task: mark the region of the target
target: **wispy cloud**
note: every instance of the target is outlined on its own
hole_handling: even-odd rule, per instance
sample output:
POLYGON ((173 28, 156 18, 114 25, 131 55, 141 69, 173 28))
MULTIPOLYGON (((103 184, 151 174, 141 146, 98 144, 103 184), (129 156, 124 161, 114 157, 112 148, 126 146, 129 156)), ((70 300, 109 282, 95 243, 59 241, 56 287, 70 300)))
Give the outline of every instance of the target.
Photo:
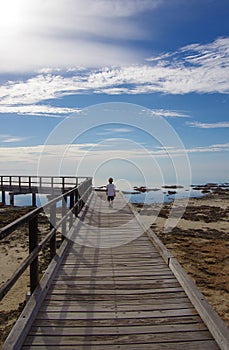
POLYGON ((53 117, 63 117, 70 114, 74 113, 78 113, 82 110, 76 109, 78 108, 57 107, 46 105, 16 105, 8 106, 10 105, 1 105, 0 103, 0 113, 16 113, 20 115, 32 115, 36 116, 53 117))
MULTIPOLYGON (((19 155, 21 155, 23 160, 37 160, 40 156, 44 159, 47 158, 47 160, 54 159, 58 159, 62 162, 63 161, 62 157, 72 160, 73 158, 76 162, 81 160, 86 156, 88 160, 92 160, 96 163, 105 156, 111 159, 113 158, 132 159, 140 158, 143 159, 149 159, 150 156, 162 158, 171 156, 179 156, 185 153, 199 153, 229 151, 229 143, 219 144, 215 144, 184 149, 181 149, 174 147, 165 148, 161 147, 155 147, 151 149, 147 149, 143 147, 133 147, 133 143, 127 143, 120 145, 121 141, 120 139, 114 139, 105 144, 101 143, 89 143, 66 145, 46 145, 45 147, 41 145, 26 147, 20 147, 0 148, 0 159, 4 159, 5 156, 11 161, 20 159, 19 155)), ((5 137, 13 137, 9 135, 5 135, 5 137)))
POLYGON ((215 152, 220 152, 224 151, 228 152, 229 150, 229 143, 224 143, 226 144, 214 144, 207 146, 195 147, 190 149, 186 149, 186 152, 189 153, 198 153, 215 152))
POLYGON ((220 122, 212 123, 205 123, 194 121, 196 122, 186 122, 186 124, 192 127, 206 129, 224 128, 228 128, 229 126, 229 122, 224 121, 220 122))
POLYGON ((0 143, 16 143, 24 141, 25 140, 29 138, 25 137, 21 137, 5 134, 0 134, 0 143))
POLYGON ((205 45, 190 45, 181 49, 172 56, 158 62, 145 65, 131 65, 119 67, 96 69, 92 70, 84 69, 79 69, 71 71, 60 71, 57 73, 40 74, 23 81, 7 82, 0 87, 0 94, 1 106, 6 108, 11 106, 41 104, 43 101, 60 98, 72 94, 83 94, 87 93, 106 94, 148 94, 158 92, 170 94, 184 94, 193 92, 200 93, 211 93, 215 92, 229 94, 229 38, 220 38, 212 43, 205 45))
MULTIPOLYGON (((229 144, 215 144, 190 148, 185 150, 173 147, 168 148, 156 147, 149 149, 136 145, 133 148, 133 143, 122 145, 119 140, 114 139, 105 143, 97 144, 90 143, 66 145, 54 145, 23 147, 0 147, 0 165, 3 174, 15 174, 15 168, 18 174, 40 174, 53 175, 53 173, 61 175, 71 174, 76 174, 79 176, 97 176, 96 171, 101 168, 103 182, 104 180, 103 164, 110 164, 110 170, 114 172, 112 161, 120 160, 124 161, 129 170, 126 175, 129 181, 132 181, 132 177, 135 170, 139 169, 150 177, 152 182, 157 180, 161 170, 166 178, 166 174, 170 175, 174 172, 173 164, 177 165, 175 170, 183 174, 184 168, 184 159, 185 151, 190 157, 191 161, 193 154, 200 164, 203 164, 203 154, 208 154, 205 165, 212 174, 215 170, 215 154, 221 152, 225 160, 227 156, 225 152, 229 152, 229 144)), ((217 174, 221 168, 223 174, 228 171, 228 162, 221 159, 217 166, 217 174)), ((196 175, 199 175, 200 168, 196 168, 196 175)), ((118 169, 119 174, 122 173, 122 169, 118 169)), ((206 173, 204 177, 206 182, 206 173)))
POLYGON ((78 66, 101 67, 105 65, 124 64, 136 61, 136 57, 142 56, 134 49, 127 45, 127 40, 138 40, 144 38, 148 35, 139 23, 133 20, 134 16, 149 10, 153 10, 165 2, 162 0, 95 0, 57 0, 53 1, 29 0, 9 0, 1 6, 0 23, 0 31, 5 33, 0 38, 1 55, 0 72, 31 72, 37 69, 57 67, 74 67, 78 66))
POLYGON ((129 128, 119 127, 120 128, 115 127, 117 128, 113 127, 115 128, 105 128, 104 131, 98 132, 95 134, 100 135, 108 135, 121 134, 125 134, 133 132, 133 129, 129 128))
POLYGON ((151 110, 152 115, 155 116, 169 117, 176 118, 178 117, 187 118, 189 117, 189 115, 183 112, 176 111, 170 110, 156 109, 152 109, 154 110, 151 110))

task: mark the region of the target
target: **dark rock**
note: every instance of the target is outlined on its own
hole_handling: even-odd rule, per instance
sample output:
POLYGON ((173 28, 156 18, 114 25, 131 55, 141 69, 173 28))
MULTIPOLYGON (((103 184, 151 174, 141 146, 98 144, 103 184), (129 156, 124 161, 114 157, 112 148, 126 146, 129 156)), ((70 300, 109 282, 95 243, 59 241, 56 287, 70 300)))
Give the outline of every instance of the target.
POLYGON ((169 189, 168 194, 168 195, 172 195, 178 193, 175 191, 170 191, 169 189))

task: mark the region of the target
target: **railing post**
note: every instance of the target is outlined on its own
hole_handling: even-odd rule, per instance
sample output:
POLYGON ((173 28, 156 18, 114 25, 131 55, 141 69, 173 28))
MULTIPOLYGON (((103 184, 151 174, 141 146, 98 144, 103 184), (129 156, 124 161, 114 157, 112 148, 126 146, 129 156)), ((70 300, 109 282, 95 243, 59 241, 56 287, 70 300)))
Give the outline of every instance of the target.
POLYGON ((70 209, 71 211, 69 219, 69 229, 72 227, 73 223, 73 214, 72 209, 74 206, 74 193, 73 191, 70 195, 70 209))
POLYGON ((51 178, 51 191, 53 197, 54 195, 54 180, 52 176, 51 178))
POLYGON ((62 181, 62 193, 66 192, 65 191, 65 179, 63 176, 62 181))
MULTIPOLYGON (((67 210, 66 197, 63 197, 62 200, 62 219, 65 215, 67 210)), ((62 224, 62 242, 65 239, 66 235, 66 220, 64 220, 62 224)))
MULTIPOLYGON (((36 215, 34 218, 29 221, 29 253, 30 253, 37 247, 38 243, 38 218, 36 215)), ((39 281, 38 276, 38 255, 33 261, 30 266, 30 290, 31 294, 32 294, 38 284, 39 281)))
POLYGON ((55 230, 55 232, 53 236, 50 240, 50 260, 55 256, 56 252, 56 230, 55 228, 56 224, 56 203, 55 203, 51 206, 50 211, 50 230, 55 229, 55 230))
POLYGON ((9 193, 10 199, 10 206, 14 206, 14 194, 13 193, 9 193))
POLYGON ((78 201, 78 188, 76 188, 74 192, 74 206, 75 204, 74 212, 73 212, 76 218, 78 215, 79 210, 78 201))
POLYGON ((5 205, 6 205, 6 199, 5 192, 6 191, 2 190, 2 204, 5 205))
POLYGON ((32 192, 32 206, 35 207, 36 207, 36 193, 34 192, 32 192))

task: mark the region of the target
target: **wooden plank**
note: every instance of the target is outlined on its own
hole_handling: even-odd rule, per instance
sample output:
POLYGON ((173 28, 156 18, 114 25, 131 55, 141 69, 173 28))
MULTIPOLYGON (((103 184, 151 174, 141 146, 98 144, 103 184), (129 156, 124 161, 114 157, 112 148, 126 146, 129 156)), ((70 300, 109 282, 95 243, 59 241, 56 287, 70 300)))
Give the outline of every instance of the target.
POLYGON ((76 269, 81 269, 86 268, 92 270, 98 269, 102 267, 104 269, 113 269, 118 270, 118 268, 133 269, 138 270, 144 268, 152 269, 155 268, 163 268, 167 270, 168 271, 170 271, 167 266, 163 264, 160 260, 156 259, 156 260, 143 261, 141 262, 137 260, 133 261, 131 259, 128 263, 126 260, 116 261, 101 261, 99 262, 95 261, 94 263, 89 261, 86 261, 79 263, 74 262, 74 260, 70 260, 66 262, 66 264, 61 266, 67 266, 72 265, 76 269))
POLYGON ((54 304, 55 303, 42 304, 40 311, 45 312, 61 312, 65 311, 78 312, 98 312, 114 310, 123 311, 132 311, 133 309, 136 311, 140 311, 167 310, 186 309, 192 307, 190 302, 175 304, 170 303, 158 304, 147 304, 141 305, 143 304, 137 305, 133 303, 126 305, 121 305, 114 303, 111 305, 97 305, 93 303, 88 303, 82 304, 71 302, 59 302, 54 304))
MULTIPOLYGON (((46 299, 47 302, 52 301, 62 303, 74 301, 83 305, 84 303, 88 305, 88 308, 92 303, 95 307, 102 304, 102 306, 109 305, 113 305, 113 298, 110 302, 109 295, 86 295, 64 294, 50 294, 46 299)), ((127 301, 125 304, 125 295, 123 299, 119 294, 115 301, 116 308, 124 306, 129 307, 131 304, 133 309, 135 304, 137 308, 145 304, 149 306, 150 305, 158 305, 158 306, 162 304, 166 305, 173 304, 180 304, 188 302, 183 298, 177 299, 173 298, 169 299, 166 293, 161 300, 156 293, 155 295, 156 297, 150 300, 148 296, 141 295, 141 299, 144 300, 144 304, 142 304, 138 296, 132 296, 131 299, 127 299, 127 301)))
MULTIPOLYGON (((131 350, 184 350, 184 348, 187 350, 195 350, 199 349, 204 350, 219 350, 219 348, 213 340, 206 340, 202 341, 184 342, 183 341, 179 342, 166 342, 168 341, 153 344, 151 343, 144 343, 146 342, 135 344, 131 344, 131 350)), ((127 344, 124 345, 122 344, 117 345, 113 344, 101 344, 97 345, 93 345, 93 350, 130 350, 130 346, 127 344)), ((47 349, 43 347, 34 345, 22 346, 22 350, 40 350, 47 349)), ((48 349, 58 350, 63 350, 63 346, 58 344, 48 347, 48 349)), ((88 350, 90 345, 86 344, 87 345, 83 345, 76 347, 80 350, 88 350)), ((64 345, 64 349, 69 350, 75 350, 74 345, 64 345)))
POLYGON ((81 288, 85 288, 104 289, 112 287, 116 289, 125 289, 129 288, 134 289, 146 289, 166 287, 176 287, 180 284, 174 279, 163 279, 139 281, 127 281, 105 280, 101 281, 95 279, 93 280, 87 281, 57 280, 53 281, 52 285, 57 287, 57 289, 62 288, 66 289, 69 288, 77 288, 77 289, 81 288))
MULTIPOLYGON (((121 295, 119 292, 119 296, 118 300, 126 302, 133 301, 136 303, 144 300, 144 304, 148 300, 154 300, 157 302, 161 301, 166 302, 166 300, 171 301, 181 298, 188 298, 182 289, 180 292, 170 292, 172 291, 166 292, 155 292, 154 294, 150 293, 141 294, 140 297, 136 294, 131 295, 123 295, 123 299, 121 299, 121 295)), ((110 302, 110 295, 100 294, 102 295, 93 295, 93 293, 89 294, 72 293, 68 292, 64 293, 58 293, 58 292, 54 290, 53 292, 49 291, 46 296, 46 300, 65 300, 90 301, 96 302, 99 301, 105 301, 109 300, 110 302)), ((115 300, 116 300, 117 303, 117 297, 115 300)))
POLYGON ((159 318, 168 317, 197 315, 196 309, 192 308, 185 308, 187 309, 171 310, 159 310, 161 311, 156 310, 130 311, 113 311, 111 310, 100 312, 95 311, 91 312, 87 312, 83 311, 83 312, 78 311, 76 312, 72 312, 68 310, 63 310, 63 312, 56 312, 52 311, 46 312, 39 312, 36 319, 63 319, 67 318, 69 320, 79 319, 88 320, 95 319, 120 318, 118 319, 125 318, 131 319, 140 318, 148 318, 146 317, 155 318, 153 317, 159 318))
POLYGON ((62 299, 58 299, 45 299, 42 306, 52 306, 56 307, 56 306, 64 308, 65 307, 70 307, 74 308, 79 307, 79 308, 83 307, 99 308, 107 307, 111 307, 115 304, 118 309, 125 308, 136 307, 135 311, 136 310, 141 308, 144 309, 147 307, 160 308, 160 307, 165 308, 175 307, 183 307, 192 306, 188 298, 166 299, 162 299, 157 298, 153 299, 146 299, 143 304, 141 299, 130 300, 120 299, 109 300, 103 301, 105 300, 99 301, 95 300, 76 300, 62 299))
MULTIPOLYGON (((95 272, 97 273, 92 273, 92 272, 85 269, 78 270, 71 266, 64 268, 60 270, 60 275, 66 274, 67 276, 70 272, 71 276, 75 271, 75 277, 82 276, 94 276, 102 278, 102 277, 111 276, 112 272, 112 270, 107 270, 109 269, 98 271, 95 272)), ((120 271, 115 271, 115 276, 116 278, 123 277, 127 277, 131 275, 135 277, 144 275, 145 276, 150 276, 154 274, 162 275, 168 271, 167 269, 162 268, 158 268, 156 269, 150 269, 142 271, 141 270, 137 270, 133 271, 134 270, 128 270, 124 269, 120 271)))
POLYGON ((116 275, 123 274, 127 275, 136 276, 140 274, 148 273, 152 275, 155 272, 160 272, 164 273, 168 271, 167 269, 166 269, 162 266, 156 266, 152 267, 147 265, 140 266, 135 268, 135 266, 131 267, 131 266, 120 265, 122 266, 104 266, 106 267, 100 266, 96 266, 93 268, 88 268, 85 266, 78 268, 74 268, 74 266, 68 266, 68 270, 66 270, 67 271, 75 272, 75 277, 79 274, 83 275, 84 273, 88 275, 88 274, 95 277, 98 276, 103 273, 111 276, 116 275))
POLYGON ((106 269, 113 269, 118 270, 119 266, 121 268, 125 268, 125 270, 131 269, 132 270, 133 272, 142 268, 142 265, 145 270, 145 268, 152 269, 158 269, 156 268, 164 269, 169 272, 169 270, 164 264, 157 260, 156 262, 146 262, 138 263, 138 261, 134 262, 130 261, 128 264, 126 261, 116 262, 109 262, 105 263, 105 267, 103 263, 97 264, 96 261, 93 265, 93 262, 88 262, 86 261, 79 264, 75 262, 70 260, 65 263, 66 264, 61 266, 66 267, 71 267, 71 265, 76 269, 82 269, 84 268, 91 269, 91 271, 101 267, 105 270, 106 269), (132 269, 134 268, 135 270, 133 271, 132 269))
MULTIPOLYGON (((195 324, 177 324, 165 325, 135 326, 123 326, 119 327, 115 326, 109 326, 105 327, 99 326, 95 326, 91 327, 91 335, 115 335, 120 334, 124 335, 133 334, 145 334, 164 333, 183 332, 198 331, 207 330, 206 326, 202 323, 195 324)), ((33 326, 30 331, 30 335, 51 335, 51 336, 55 335, 60 336, 63 334, 66 336, 82 335, 81 336, 85 335, 85 327, 73 327, 67 326, 63 327, 59 326, 55 327, 51 326, 33 326)), ((90 327, 90 325, 87 326, 90 327)))
MULTIPOLYGON (((162 262, 158 260, 154 261, 156 262, 152 261, 149 263, 138 264, 138 261, 134 262, 129 261, 129 263, 125 261, 121 262, 117 262, 116 264, 115 260, 113 264, 112 262, 105 264, 107 265, 102 268, 105 269, 111 269, 116 266, 116 270, 118 270, 118 267, 123 268, 125 268, 125 270, 131 269, 133 273, 136 270, 142 269, 140 268, 142 264, 144 269, 145 268, 149 270, 152 268, 162 268, 168 271, 169 271, 169 268, 162 262), (135 268, 135 269, 133 272, 133 268, 135 268)), ((80 264, 76 262, 69 260, 71 261, 66 261, 66 263, 61 265, 62 268, 70 266, 75 267, 75 269, 78 269, 89 268, 94 270, 102 264, 98 264, 98 265, 94 262, 85 261, 80 264)))
POLYGON ((68 255, 64 261, 72 260, 78 263, 82 261, 89 262, 100 262, 104 260, 111 261, 115 260, 119 261, 119 260, 134 261, 135 259, 139 261, 142 259, 149 261, 152 260, 157 260, 161 262, 161 263, 165 263, 161 256, 152 252, 147 252, 143 249, 141 253, 137 252, 132 252, 125 251, 121 254, 112 253, 108 254, 101 253, 95 254, 86 254, 80 253, 79 255, 76 251, 75 255, 71 253, 71 254, 68 255), (127 258, 126 254, 130 254, 131 255, 127 258))
MULTIPOLYGON (((119 319, 116 318, 112 319, 90 319, 90 325, 92 328, 97 327, 109 327, 113 326, 117 327, 130 326, 136 326, 169 325, 179 325, 188 324, 192 325, 199 324, 204 324, 199 316, 200 315, 187 315, 183 316, 159 317, 136 318, 132 319, 125 318, 119 319)), ((40 317, 35 320, 33 324, 35 326, 50 327, 85 327, 89 325, 88 320, 82 319, 52 319, 42 318, 40 314, 40 317)))
POLYGON ((55 287, 52 286, 50 289, 50 292, 57 292, 60 294, 64 294, 68 293, 69 294, 73 294, 80 293, 85 295, 89 294, 94 295, 98 295, 102 294, 107 295, 130 295, 137 294, 135 295, 149 294, 160 293, 173 292, 177 292, 182 291, 182 288, 175 287, 157 288, 149 289, 151 288, 141 289, 137 289, 133 288, 128 290, 119 288, 112 290, 105 289, 89 288, 74 288, 76 289, 71 288, 67 289, 61 286, 55 287))
MULTIPOLYGON (((97 276, 77 276, 77 274, 72 274, 65 275, 67 274, 57 274, 59 275, 54 278, 54 281, 63 281, 72 280, 74 276, 78 282, 85 281, 97 281, 99 282, 110 281, 114 280, 114 276, 108 276, 104 279, 105 278, 100 278, 97 276)), ((148 275, 149 276, 141 276, 141 281, 149 281, 161 279, 167 279, 177 281, 174 276, 173 274, 170 274, 166 272, 164 273, 159 272, 158 276, 157 274, 152 276, 148 275)), ((139 282, 139 277, 134 276, 116 277, 115 275, 115 282, 120 282, 125 281, 126 283, 130 280, 130 283, 139 282)))
POLYGON ((46 345, 46 346, 59 344, 68 345, 86 345, 90 346, 94 345, 117 344, 135 344, 144 342, 149 343, 167 342, 168 343, 182 341, 197 341, 201 340, 204 341, 211 340, 211 336, 209 332, 205 330, 202 331, 178 332, 166 333, 145 334, 109 335, 105 336, 101 335, 91 335, 86 338, 86 340, 84 336, 75 336, 71 335, 67 336, 64 335, 60 336, 56 335, 52 336, 50 335, 45 337, 37 335, 33 336, 29 336, 26 338, 25 345, 46 345))

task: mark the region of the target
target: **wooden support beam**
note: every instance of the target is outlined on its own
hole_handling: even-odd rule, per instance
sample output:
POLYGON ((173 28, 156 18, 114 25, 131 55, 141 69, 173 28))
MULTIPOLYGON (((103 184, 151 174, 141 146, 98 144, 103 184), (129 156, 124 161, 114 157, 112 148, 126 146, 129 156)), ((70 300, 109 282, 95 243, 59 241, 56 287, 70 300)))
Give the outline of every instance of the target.
MULTIPOLYGON (((36 216, 30 220, 29 223, 29 253, 33 253, 32 252, 38 245, 38 223, 37 216, 36 216)), ((31 294, 32 294, 38 284, 39 280, 38 279, 38 257, 36 257, 30 266, 30 288, 31 294)))
POLYGON ((50 232, 53 229, 55 229, 55 231, 54 235, 53 236, 50 240, 50 260, 55 256, 56 252, 56 231, 55 226, 56 228, 56 203, 54 203, 50 208, 50 232))
MULTIPOLYGON (((67 209, 66 197, 63 197, 62 200, 62 218, 66 215, 67 209)), ((66 235, 66 220, 64 220, 62 224, 62 242, 65 239, 66 235)))
POLYGON ((13 193, 9 193, 10 199, 10 205, 13 206, 14 206, 14 194, 13 193))
MULTIPOLYGON (((73 210, 74 204, 74 193, 71 193, 70 196, 70 209, 73 210)), ((72 211, 69 217, 69 229, 72 227, 73 223, 73 213, 72 211)))
POLYGON ((32 195, 32 206, 35 207, 36 207, 36 193, 33 192, 32 195))
POLYGON ((2 204, 5 205, 6 205, 6 200, 5 191, 2 191, 2 204))

